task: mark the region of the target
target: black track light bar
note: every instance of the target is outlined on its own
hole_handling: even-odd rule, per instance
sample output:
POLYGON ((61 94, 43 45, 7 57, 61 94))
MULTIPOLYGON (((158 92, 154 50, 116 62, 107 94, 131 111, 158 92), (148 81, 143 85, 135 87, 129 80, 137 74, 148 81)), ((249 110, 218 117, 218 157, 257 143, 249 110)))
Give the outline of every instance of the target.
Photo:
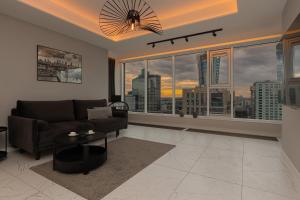
POLYGON ((215 37, 217 36, 217 32, 223 31, 223 28, 218 28, 220 29, 215 29, 211 30, 198 33, 182 36, 171 38, 163 40, 156 41, 147 43, 147 45, 152 45, 153 49, 154 48, 156 44, 160 43, 169 42, 173 45, 174 45, 174 41, 177 40, 181 39, 185 39, 186 42, 189 42, 189 38, 192 37, 200 35, 209 34, 213 34, 211 35, 215 37))

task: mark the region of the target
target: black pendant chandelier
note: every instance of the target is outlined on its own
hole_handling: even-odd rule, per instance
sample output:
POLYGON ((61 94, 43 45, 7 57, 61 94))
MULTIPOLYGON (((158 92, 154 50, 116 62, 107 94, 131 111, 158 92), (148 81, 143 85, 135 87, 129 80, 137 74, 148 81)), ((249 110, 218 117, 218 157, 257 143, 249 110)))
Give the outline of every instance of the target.
POLYGON ((162 27, 157 17, 154 12, 151 8, 148 3, 143 0, 107 0, 104 5, 101 11, 99 19, 100 23, 100 28, 105 35, 110 36, 115 36, 126 33, 131 31, 135 31, 142 30, 149 31, 158 34, 162 34, 162 27))

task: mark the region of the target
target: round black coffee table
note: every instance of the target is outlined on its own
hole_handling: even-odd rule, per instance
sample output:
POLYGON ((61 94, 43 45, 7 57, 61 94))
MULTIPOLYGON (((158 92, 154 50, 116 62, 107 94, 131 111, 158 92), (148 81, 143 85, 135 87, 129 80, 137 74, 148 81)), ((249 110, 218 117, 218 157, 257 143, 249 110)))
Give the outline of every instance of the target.
POLYGON ((90 171, 97 168, 103 164, 107 159, 107 138, 105 133, 97 132, 89 136, 87 133, 82 133, 76 136, 71 137, 67 134, 56 137, 54 142, 53 163, 53 169, 65 173, 82 173, 86 174, 90 171), (105 147, 94 145, 89 145, 88 143, 96 140, 105 139, 105 147))

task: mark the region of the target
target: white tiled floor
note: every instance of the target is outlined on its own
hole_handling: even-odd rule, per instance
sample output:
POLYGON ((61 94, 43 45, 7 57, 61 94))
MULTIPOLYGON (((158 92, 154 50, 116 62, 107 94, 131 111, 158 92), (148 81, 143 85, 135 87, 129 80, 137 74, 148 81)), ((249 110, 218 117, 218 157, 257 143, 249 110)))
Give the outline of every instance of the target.
MULTIPOLYGON (((122 131, 121 136, 129 137, 176 145, 176 147, 106 196, 103 200, 300 200, 300 188, 296 187, 287 168, 281 160, 281 149, 278 142, 214 135, 164 129, 134 126, 129 126, 128 130, 122 131)), ((83 198, 72 192, 33 172, 29 168, 52 159, 51 155, 43 156, 41 160, 36 161, 31 157, 11 150, 8 159, 0 163, 0 200, 55 200, 79 200, 83 198)))

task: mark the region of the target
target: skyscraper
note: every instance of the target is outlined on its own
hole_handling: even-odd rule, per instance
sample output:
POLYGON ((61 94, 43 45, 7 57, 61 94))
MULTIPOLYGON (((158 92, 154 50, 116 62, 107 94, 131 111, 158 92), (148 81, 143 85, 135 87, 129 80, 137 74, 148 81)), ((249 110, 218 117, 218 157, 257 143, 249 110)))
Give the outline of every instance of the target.
POLYGON ((207 89, 204 87, 197 87, 195 88, 191 88, 183 89, 182 109, 183 113, 187 115, 191 115, 194 113, 192 112, 196 112, 200 115, 206 115, 207 111, 207 89))
POLYGON ((255 82, 251 88, 251 94, 252 106, 253 112, 251 113, 255 116, 251 116, 256 119, 273 120, 280 120, 282 117, 282 106, 280 102, 281 96, 281 83, 278 81, 262 81, 260 82, 255 82))
POLYGON ((283 80, 283 73, 284 65, 283 60, 284 62, 283 55, 283 47, 282 43, 278 43, 276 46, 276 50, 277 64, 277 81, 282 82, 283 80))
POLYGON ((206 54, 202 54, 198 57, 197 55, 198 70, 199 78, 199 86, 201 86, 206 85, 207 81, 207 54, 205 53, 206 54))
POLYGON ((211 82, 214 84, 218 84, 219 82, 220 71, 221 57, 213 57, 213 67, 212 74, 211 78, 212 78, 211 82))
MULTIPOLYGON (((145 107, 145 87, 144 83, 145 77, 145 71, 143 68, 140 73, 136 78, 132 79, 132 91, 128 92, 128 96, 125 96, 125 100, 129 105, 131 111, 143 112, 145 107)), ((149 73, 148 72, 147 78, 148 76, 147 87, 148 98, 147 100, 148 104, 147 108, 149 112, 156 112, 160 111, 161 93, 161 79, 160 75, 153 75, 149 73)))
POLYGON ((148 104, 148 112, 158 112, 160 111, 161 101, 161 76, 159 75, 152 74, 148 73, 148 92, 147 90, 148 96, 147 102, 148 104))
POLYGON ((146 70, 142 69, 140 74, 135 78, 132 81, 132 90, 131 94, 134 98, 135 106, 135 111, 144 111, 144 93, 145 89, 144 85, 145 71, 146 70))

